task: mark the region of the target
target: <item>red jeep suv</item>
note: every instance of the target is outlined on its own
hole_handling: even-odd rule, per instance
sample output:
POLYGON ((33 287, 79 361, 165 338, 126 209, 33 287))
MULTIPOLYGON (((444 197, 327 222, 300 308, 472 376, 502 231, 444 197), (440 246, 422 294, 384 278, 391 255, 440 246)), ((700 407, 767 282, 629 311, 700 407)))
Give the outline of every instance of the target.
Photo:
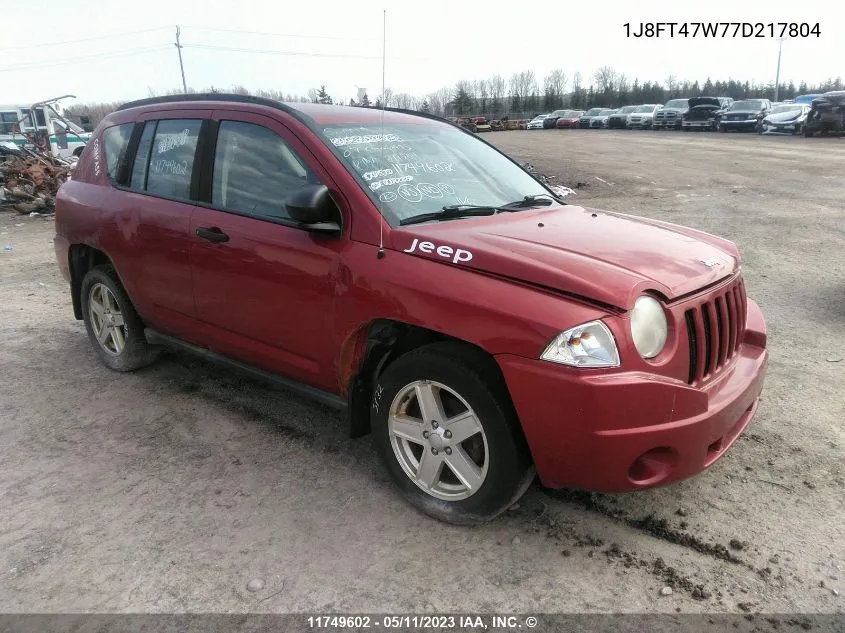
POLYGON ((128 103, 102 121, 57 199, 55 250, 61 271, 70 284, 74 314, 83 321, 100 360, 116 371, 130 371, 150 363, 162 346, 186 350, 282 384, 332 406, 348 409, 351 435, 372 433, 385 465, 401 491, 417 508, 447 522, 474 523, 495 517, 522 495, 536 472, 544 485, 606 491, 637 490, 695 475, 720 458, 750 422, 761 393, 767 359, 765 326, 759 307, 747 297, 735 244, 709 234, 657 221, 571 205, 494 147, 458 126, 432 116, 399 111, 311 104, 288 105, 265 99, 214 94, 157 98, 128 103))

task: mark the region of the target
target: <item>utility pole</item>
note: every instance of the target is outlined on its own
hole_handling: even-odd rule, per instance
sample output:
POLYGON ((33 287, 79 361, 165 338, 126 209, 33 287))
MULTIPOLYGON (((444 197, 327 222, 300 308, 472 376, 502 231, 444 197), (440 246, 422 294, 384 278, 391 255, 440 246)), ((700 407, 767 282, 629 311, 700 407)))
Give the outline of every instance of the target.
POLYGON ((175 45, 178 52, 181 75, 183 87, 183 92, 187 94, 187 89, 184 69, 182 55, 181 51, 182 47, 180 40, 180 28, 177 24, 176 29, 176 40, 175 45))
POLYGON ((787 38, 783 37, 778 38, 779 44, 779 49, 777 66, 775 87, 774 100, 776 102, 778 101, 779 93, 779 80, 781 60, 782 46, 783 41, 787 38))

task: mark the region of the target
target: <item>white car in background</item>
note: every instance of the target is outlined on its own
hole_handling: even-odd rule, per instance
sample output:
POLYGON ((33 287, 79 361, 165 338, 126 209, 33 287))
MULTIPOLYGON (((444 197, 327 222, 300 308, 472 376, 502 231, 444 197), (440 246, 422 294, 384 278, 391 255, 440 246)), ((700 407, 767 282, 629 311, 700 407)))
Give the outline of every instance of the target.
POLYGON ((663 108, 663 104, 644 104, 637 107, 633 112, 628 115, 627 124, 628 128, 651 129, 653 126, 654 115, 663 108))
POLYGON ((537 116, 530 121, 527 125, 527 130, 538 129, 543 129, 543 121, 551 115, 547 114, 543 114, 537 116))
POLYGON ((793 103, 789 104, 776 104, 763 119, 757 131, 762 134, 797 134, 801 132, 810 110, 810 106, 800 103, 793 103))

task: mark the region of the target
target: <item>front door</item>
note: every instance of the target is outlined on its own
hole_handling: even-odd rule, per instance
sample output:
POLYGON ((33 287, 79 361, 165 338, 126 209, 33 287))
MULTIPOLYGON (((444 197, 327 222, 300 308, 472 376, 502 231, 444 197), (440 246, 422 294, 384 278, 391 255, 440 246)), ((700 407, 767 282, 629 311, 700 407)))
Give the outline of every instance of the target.
POLYGON ((213 118, 219 125, 211 170, 210 204, 198 206, 193 212, 190 226, 193 291, 197 318, 212 327, 210 349, 326 390, 337 392, 337 381, 333 360, 337 343, 333 335, 333 308, 341 250, 346 240, 314 234, 297 227, 285 212, 285 199, 302 185, 328 180, 327 174, 299 140, 284 126, 272 118, 240 112, 214 111, 213 118))

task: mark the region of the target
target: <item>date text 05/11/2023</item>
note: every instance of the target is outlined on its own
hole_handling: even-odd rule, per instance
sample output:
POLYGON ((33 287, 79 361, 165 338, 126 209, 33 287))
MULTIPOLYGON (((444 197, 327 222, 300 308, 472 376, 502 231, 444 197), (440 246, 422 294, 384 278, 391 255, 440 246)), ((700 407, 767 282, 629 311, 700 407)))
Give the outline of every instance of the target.
POLYGON ((471 615, 415 615, 355 616, 332 615, 330 616, 308 616, 305 621, 311 629, 367 629, 382 630, 418 628, 425 629, 451 629, 460 628, 470 630, 505 630, 534 629, 538 624, 538 620, 535 616, 493 615, 489 616, 471 615))
POLYGON ((644 38, 667 37, 749 38, 820 37, 820 23, 802 23, 776 22, 763 23, 737 22, 641 22, 623 24, 626 37, 644 38))

